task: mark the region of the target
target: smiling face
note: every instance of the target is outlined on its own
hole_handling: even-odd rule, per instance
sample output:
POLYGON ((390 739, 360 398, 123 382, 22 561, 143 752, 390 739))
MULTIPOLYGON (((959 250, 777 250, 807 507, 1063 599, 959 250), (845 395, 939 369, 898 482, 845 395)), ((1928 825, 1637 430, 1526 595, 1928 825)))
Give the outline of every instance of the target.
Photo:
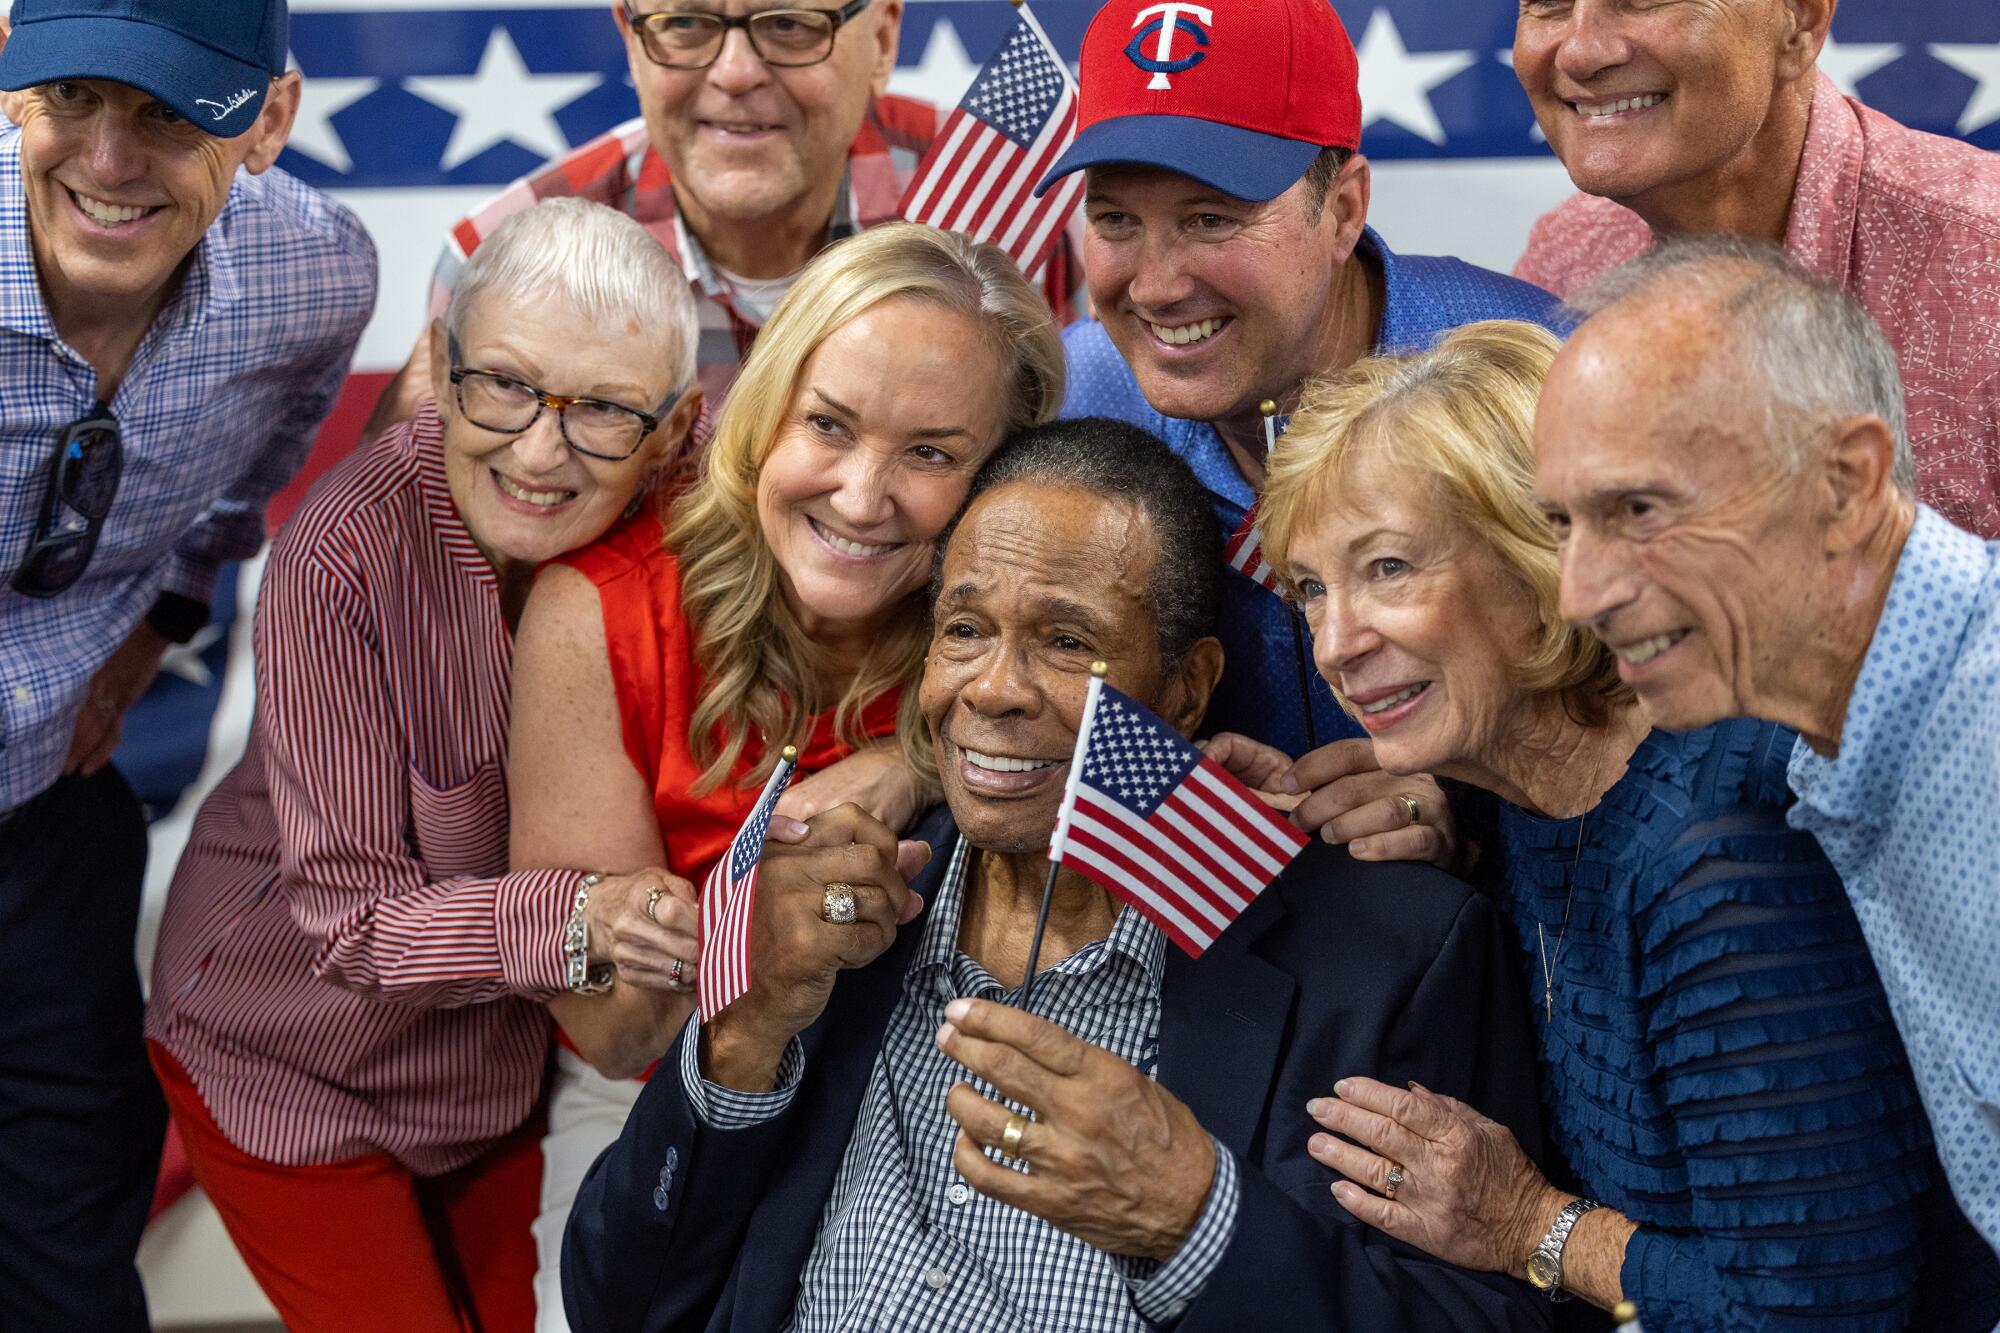
POLYGON ((222 209, 239 166, 260 173, 276 160, 297 104, 298 76, 290 73, 275 82, 256 123, 233 139, 212 136, 147 93, 127 85, 99 80, 60 81, 0 96, 8 117, 21 127, 20 154, 33 251, 43 287, 59 327, 69 311, 97 315, 119 307, 151 310, 222 209))
POLYGON ((1175 418, 1214 421, 1253 411, 1264 398, 1283 398, 1309 374, 1326 367, 1343 334, 1342 272, 1366 218, 1365 161, 1350 160, 1315 223, 1308 218, 1304 182, 1262 204, 1233 199, 1184 176, 1151 167, 1090 168, 1086 200, 1085 268, 1095 312, 1153 408, 1175 418))
MULTIPOLYGON (((783 219, 800 210, 829 211, 869 101, 884 90, 895 63, 902 0, 876 0, 836 32, 832 56, 819 64, 793 68, 769 67, 755 53, 744 30, 728 32, 721 54, 705 69, 668 69, 650 60, 620 8, 616 19, 627 44, 628 62, 651 140, 669 167, 676 187, 701 215, 741 223, 783 219)), ((838 8, 829 0, 635 0, 634 13, 693 10, 739 16, 774 8, 838 8)))
POLYGON ((1824 562, 1814 506, 1800 477, 1788 476, 1753 432, 1763 422, 1715 315, 1687 301, 1656 300, 1592 319, 1557 359, 1548 377, 1536 417, 1537 489, 1560 543, 1562 614, 1613 648, 1620 672, 1659 726, 1684 730, 1734 716, 1755 716, 1760 682, 1782 674, 1773 646, 1808 641, 1828 612, 1815 575, 1824 562))
POLYGON ((1791 6, 1771 0, 1522 0, 1513 50, 1514 68, 1534 107, 1540 125, 1577 188, 1640 208, 1663 193, 1708 188, 1761 161, 1775 100, 1786 86, 1809 76, 1820 38, 1795 32, 1791 6))
POLYGON ((958 525, 945 555, 920 700, 934 742, 944 795, 959 827, 976 847, 1010 854, 1045 851, 1055 823, 1095 659, 1108 662, 1108 683, 1147 704, 1185 732, 1199 719, 1209 688, 1196 682, 1215 642, 1204 639, 1171 677, 1162 671, 1149 588, 1159 545, 1150 520, 1132 505, 1037 481, 1004 483, 978 497, 958 525))
POLYGON ((779 569, 782 594, 808 635, 834 637, 868 634, 929 576, 933 542, 961 503, 978 468, 998 445, 1006 426, 1006 370, 989 332, 971 318, 929 301, 895 297, 873 306, 826 337, 801 370, 777 438, 759 469, 756 496, 758 523, 779 569))
POLYGON ((1536 651, 1538 626, 1532 594, 1485 541, 1434 498, 1432 483, 1386 461, 1382 444, 1363 447, 1346 463, 1336 502, 1302 525, 1287 555, 1313 639, 1315 661, 1323 678, 1353 706, 1383 768, 1393 772, 1506 771, 1502 762, 1527 711, 1512 667, 1536 651))
MULTIPOLYGON (((587 544, 609 528, 631 501, 650 469, 684 437, 699 406, 699 390, 683 393, 662 425, 627 460, 611 461, 580 455, 565 443, 556 412, 545 406, 528 430, 513 435, 489 430, 468 421, 458 406, 445 332, 440 321, 431 332, 431 381, 444 428, 445 467, 452 498, 469 531, 496 570, 537 564, 587 544)), ((652 414, 675 388, 673 348, 634 319, 589 316, 558 296, 479 300, 466 315, 460 347, 463 368, 493 372, 558 395, 591 397, 652 414)))

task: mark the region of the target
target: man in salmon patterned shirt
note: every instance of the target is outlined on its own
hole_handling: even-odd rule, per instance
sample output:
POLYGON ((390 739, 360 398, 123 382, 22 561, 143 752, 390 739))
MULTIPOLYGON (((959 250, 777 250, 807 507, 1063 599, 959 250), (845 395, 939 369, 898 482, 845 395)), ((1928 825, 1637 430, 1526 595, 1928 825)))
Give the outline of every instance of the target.
POLYGON ((1552 147, 1580 192, 1538 220, 1514 274, 1567 298, 1666 234, 1730 232, 1777 241, 1803 266, 1850 291, 1888 334, 1902 366, 1920 498, 1955 524, 1988 538, 2000 537, 2000 155, 1908 128, 1844 95, 1816 66, 1836 0, 1728 0, 1724 3, 1635 7, 1606 0, 1522 0, 1513 63, 1552 147))

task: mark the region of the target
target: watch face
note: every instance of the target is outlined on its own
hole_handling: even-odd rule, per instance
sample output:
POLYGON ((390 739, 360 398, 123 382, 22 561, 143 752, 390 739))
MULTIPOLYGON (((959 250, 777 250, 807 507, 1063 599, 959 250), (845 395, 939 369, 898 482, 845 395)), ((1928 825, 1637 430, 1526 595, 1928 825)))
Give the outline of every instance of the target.
POLYGON ((1527 1260, 1527 1275, 1532 1284, 1542 1290, 1548 1290, 1560 1285, 1560 1267, 1558 1261, 1537 1250, 1527 1260))

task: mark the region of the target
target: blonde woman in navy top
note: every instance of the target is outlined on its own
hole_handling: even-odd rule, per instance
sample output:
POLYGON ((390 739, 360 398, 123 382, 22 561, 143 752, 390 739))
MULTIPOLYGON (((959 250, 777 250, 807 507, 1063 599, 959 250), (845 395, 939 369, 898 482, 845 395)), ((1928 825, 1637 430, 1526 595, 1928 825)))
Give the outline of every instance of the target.
POLYGON ((1502 897, 1520 946, 1540 1042, 1544 1095, 1567 1179, 1547 1180, 1480 1108, 1336 1069, 1309 1111, 1324 1129, 1311 1143, 1337 1197, 1358 1219, 1454 1263, 1513 1274, 1558 1298, 1637 1303, 1647 1333, 1784 1328, 1825 1330, 1990 1329, 2000 1317, 2000 1269, 1950 1200, 1877 975, 1839 881, 1812 839, 1785 826, 1787 731, 1743 720, 1678 735, 1650 728, 1604 647, 1560 619, 1555 541, 1534 502, 1530 423, 1556 339, 1529 324, 1492 322, 1461 328, 1426 355, 1368 361, 1311 390, 1272 457, 1263 512, 1265 548, 1303 603, 1321 672, 1371 736, 1384 769, 1455 777, 1499 796, 1502 897))

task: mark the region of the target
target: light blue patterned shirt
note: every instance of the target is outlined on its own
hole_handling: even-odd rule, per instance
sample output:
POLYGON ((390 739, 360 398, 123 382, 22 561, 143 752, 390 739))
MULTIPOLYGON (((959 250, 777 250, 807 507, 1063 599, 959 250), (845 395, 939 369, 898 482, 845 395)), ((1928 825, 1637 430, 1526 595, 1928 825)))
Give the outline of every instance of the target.
POLYGON ((62 426, 89 413, 99 398, 95 369, 59 335, 42 295, 31 248, 17 127, 0 121, 0 493, 0 812, 22 804, 56 781, 88 682, 165 590, 206 603, 221 563, 251 555, 262 545, 264 506, 303 463, 319 425, 333 405, 376 296, 376 253, 364 229, 346 209, 275 168, 257 177, 239 172, 224 206, 188 263, 179 288, 154 319, 110 405, 122 439, 122 477, 89 566, 80 581, 54 597, 36 600, 10 586, 39 521, 50 456, 62 426))
MULTIPOLYGON (((1233 1237, 1241 1193, 1236 1160, 1216 1142, 1216 1172, 1207 1202, 1181 1248, 1163 1264, 1109 1255, 1031 1215, 972 1190, 951 1164, 957 1126, 943 1111, 945 1095, 960 1080, 987 1098, 1000 1094, 938 1050, 934 1038, 948 1002, 961 996, 1003 1002, 1009 997, 983 967, 957 949, 968 843, 960 836, 937 891, 821 1221, 789 1327, 795 1333, 828 1333, 848 1329, 952 1329, 964 1333, 1009 1333, 1022 1328, 1086 1328, 1102 1333, 1143 1330, 1174 1321, 1199 1297, 1233 1237)), ((1122 908, 1110 934, 1043 972, 1033 995, 1033 1011, 1152 1074, 1158 1055, 1165 938, 1158 928, 1129 906, 1122 908)), ((693 1032, 681 1044, 683 1085, 699 1119, 719 1128, 742 1128, 781 1114, 795 1097, 805 1066, 796 1037, 779 1065, 776 1090, 756 1095, 729 1090, 700 1077, 693 1032)))
POLYGON ((1921 505, 1845 714, 1838 757, 1821 757, 1799 741, 1789 767, 1789 783, 1799 796, 1789 821, 1815 835, 1844 881, 1887 993, 1953 1192, 1989 1244, 2000 1250, 2000 543, 1983 542, 1921 505))

